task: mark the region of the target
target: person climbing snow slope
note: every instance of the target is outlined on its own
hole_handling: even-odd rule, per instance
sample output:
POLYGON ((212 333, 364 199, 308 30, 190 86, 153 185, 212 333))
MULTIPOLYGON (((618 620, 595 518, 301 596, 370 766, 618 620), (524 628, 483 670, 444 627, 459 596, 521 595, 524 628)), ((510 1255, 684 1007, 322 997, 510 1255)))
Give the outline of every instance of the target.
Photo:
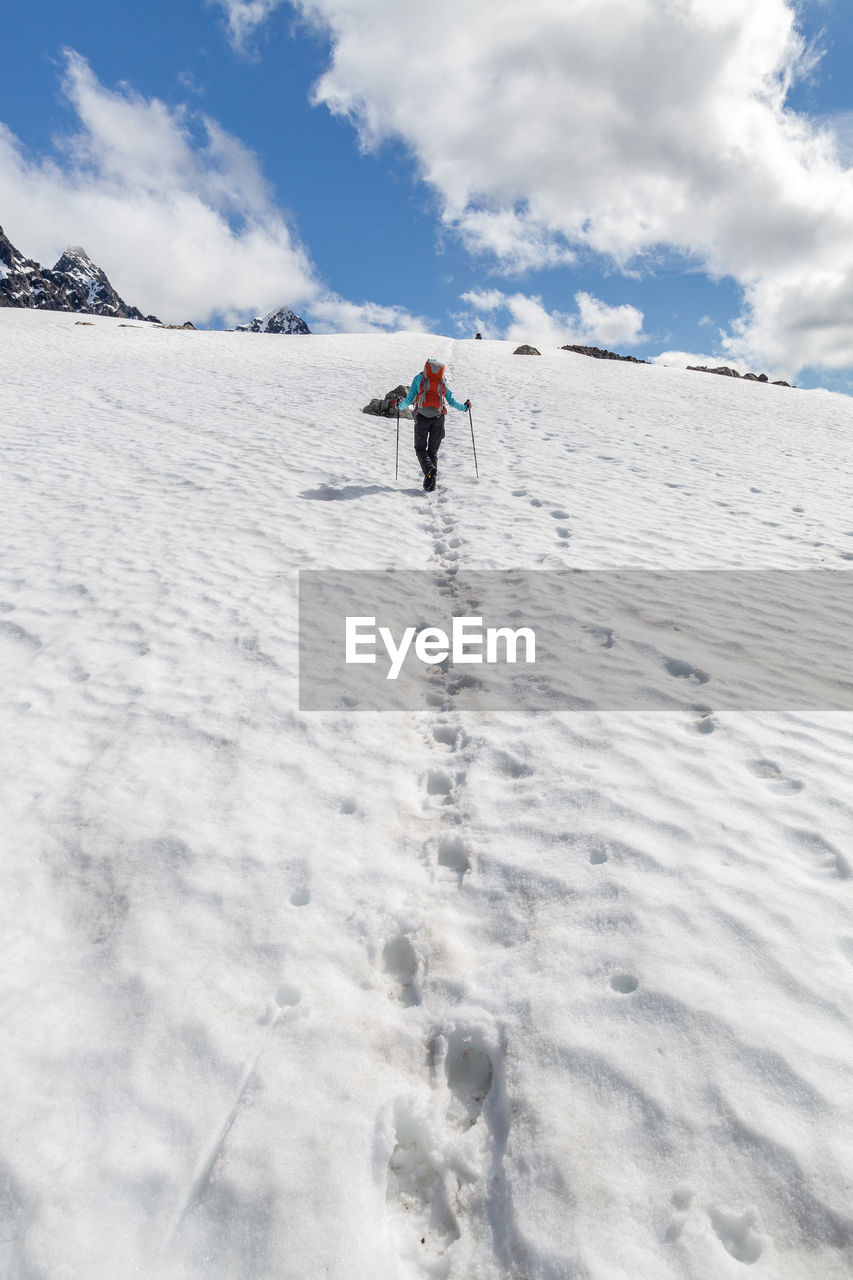
POLYGON ((430 491, 436 487, 438 451, 445 434, 446 403, 462 413, 470 409, 471 399, 459 404, 446 382, 444 365, 441 361, 431 358, 426 361, 423 371, 415 376, 405 400, 397 404, 398 411, 414 404, 415 409, 414 432, 414 446, 424 477, 423 489, 430 491))

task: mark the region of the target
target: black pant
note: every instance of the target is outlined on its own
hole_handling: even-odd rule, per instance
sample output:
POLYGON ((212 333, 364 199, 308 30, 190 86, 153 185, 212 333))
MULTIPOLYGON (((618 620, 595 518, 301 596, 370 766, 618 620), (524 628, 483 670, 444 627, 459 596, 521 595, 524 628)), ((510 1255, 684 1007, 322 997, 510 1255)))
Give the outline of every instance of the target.
POLYGON ((437 459, 440 446, 445 434, 445 419, 443 414, 435 417, 428 417, 418 413, 415 419, 414 432, 414 445, 418 460, 425 476, 431 471, 437 471, 437 459))

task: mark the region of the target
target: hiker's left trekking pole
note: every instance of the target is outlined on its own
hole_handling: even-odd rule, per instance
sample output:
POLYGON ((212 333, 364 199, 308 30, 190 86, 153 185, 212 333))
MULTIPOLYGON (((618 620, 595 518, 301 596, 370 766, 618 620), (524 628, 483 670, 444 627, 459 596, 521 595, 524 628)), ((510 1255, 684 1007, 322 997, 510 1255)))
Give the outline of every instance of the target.
POLYGON ((400 418, 399 407, 397 407, 396 416, 396 446, 395 469, 395 480, 398 479, 399 442, 399 430, 400 418))
POLYGON ((474 438, 473 424, 471 407, 469 402, 468 407, 469 419, 471 430, 472 445, 475 464, 475 470, 477 478, 479 474, 477 463, 476 448, 474 438))

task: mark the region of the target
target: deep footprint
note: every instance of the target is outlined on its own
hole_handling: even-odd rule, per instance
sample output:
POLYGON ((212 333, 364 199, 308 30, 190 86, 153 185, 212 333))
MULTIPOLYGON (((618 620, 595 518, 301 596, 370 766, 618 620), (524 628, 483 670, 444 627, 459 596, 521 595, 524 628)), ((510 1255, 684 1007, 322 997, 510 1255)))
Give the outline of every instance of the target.
POLYGON ((665 667, 668 673, 674 677, 694 680, 699 684, 705 684, 710 680, 710 676, 705 672, 684 661, 675 659, 670 659, 665 663, 665 667))
POLYGON ((411 1007, 420 1004, 420 997, 416 983, 418 968, 418 959, 410 941, 402 934, 389 940, 384 947, 382 957, 384 971, 387 976, 390 990, 389 994, 397 998, 404 1007, 411 1007))
POLYGON ((458 1127, 464 1129, 472 1128, 478 1121, 486 1098, 491 1090, 494 1076, 492 1060, 484 1045, 481 1032, 458 1029, 450 1035, 445 1066, 448 1084, 452 1098, 447 1118, 458 1127))
POLYGON ((470 862, 467 847, 462 837, 458 836, 445 836, 438 842, 437 861, 439 866, 445 867, 458 874, 460 881, 470 869, 470 862))
POLYGON ((396 1109, 396 1144, 388 1165, 386 1179, 386 1204, 395 1211, 397 1231, 405 1259, 423 1266, 427 1274, 440 1280, 448 1274, 450 1262, 447 1251, 461 1235, 445 1191, 440 1163, 436 1160, 436 1144, 426 1120, 416 1115, 403 1103, 398 1103, 396 1109))

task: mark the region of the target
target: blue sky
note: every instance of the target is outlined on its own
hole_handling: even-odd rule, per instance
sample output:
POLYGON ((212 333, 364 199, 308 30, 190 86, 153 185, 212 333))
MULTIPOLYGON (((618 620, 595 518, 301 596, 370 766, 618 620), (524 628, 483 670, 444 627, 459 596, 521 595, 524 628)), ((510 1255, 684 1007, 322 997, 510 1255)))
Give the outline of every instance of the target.
POLYGON ((434 48, 421 40, 423 6, 406 0, 122 0, 45 0, 37 6, 2 5, 7 38, 0 90, 0 223, 24 254, 49 262, 68 243, 82 243, 130 302, 172 320, 224 325, 288 302, 316 329, 419 327, 450 334, 593 342, 647 358, 709 358, 853 392, 853 111, 847 70, 853 55, 853 15, 838 0, 791 5, 785 0, 755 0, 746 16, 733 0, 532 0, 522 10, 508 0, 439 0, 429 8, 438 37, 434 48))

